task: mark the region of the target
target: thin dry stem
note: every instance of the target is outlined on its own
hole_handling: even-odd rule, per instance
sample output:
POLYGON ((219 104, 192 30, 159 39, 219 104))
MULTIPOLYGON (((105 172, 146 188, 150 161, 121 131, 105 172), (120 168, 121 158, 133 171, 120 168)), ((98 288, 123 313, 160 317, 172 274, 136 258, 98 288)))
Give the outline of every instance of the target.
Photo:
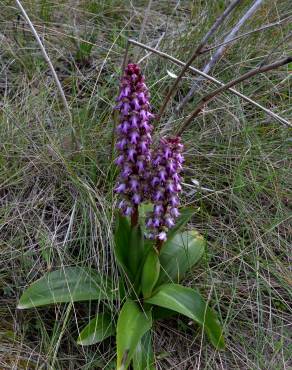
POLYGON ((231 43, 247 36, 251 35, 251 34, 267 30, 268 29, 276 26, 280 26, 284 23, 291 20, 292 18, 291 16, 289 16, 279 21, 272 23, 270 23, 258 28, 239 35, 227 41, 214 45, 211 46, 207 48, 203 48, 200 52, 200 56, 202 54, 204 54, 212 50, 231 43))
POLYGON ((199 103, 197 107, 186 120, 176 134, 181 135, 185 130, 199 114, 202 110, 206 104, 213 100, 216 96, 229 88, 239 83, 248 79, 257 74, 267 72, 289 63, 292 62, 292 55, 282 59, 278 61, 268 65, 262 66, 254 70, 248 72, 224 85, 203 97, 199 103))
POLYGON ((216 31, 225 19, 240 2, 242 0, 233 0, 230 4, 220 16, 216 20, 214 24, 203 38, 200 43, 195 50, 191 57, 184 66, 180 73, 177 77, 174 83, 170 89, 164 100, 162 104, 159 112, 157 116, 156 115, 156 120, 159 121, 164 112, 169 101, 171 97, 175 92, 181 79, 189 67, 196 58, 198 56, 208 40, 216 31))
POLYGON ((53 65, 49 57, 39 36, 33 24, 27 14, 20 1, 19 0, 15 0, 17 5, 19 8, 23 16, 27 22, 38 44, 40 48, 44 58, 48 64, 58 89, 65 108, 66 108, 69 118, 70 116, 70 120, 72 123, 72 117, 70 109, 61 84, 58 77, 53 65))
MULTIPOLYGON (((291 123, 270 110, 256 102, 250 98, 236 90, 232 88, 227 88, 228 91, 236 95, 253 105, 262 110, 270 116, 285 125, 291 126, 291 123)), ((154 53, 161 57, 165 58, 178 65, 183 66, 185 65, 185 63, 176 58, 173 57, 166 53, 148 46, 137 41, 129 38, 129 43, 138 46, 154 53)), ((189 66, 188 69, 193 73, 200 75, 216 84, 221 86, 225 86, 224 83, 209 75, 203 72, 196 68, 189 66)))
MULTIPOLYGON (((224 42, 225 44, 220 47, 210 59, 206 66, 204 67, 203 72, 208 73, 214 67, 217 62, 223 55, 227 48, 227 41, 232 40, 239 30, 249 18, 251 18, 256 11, 260 6, 264 0, 255 0, 251 7, 250 7, 236 24, 227 36, 225 37, 224 42)), ((182 109, 197 91, 199 85, 203 80, 203 78, 199 78, 193 85, 187 94, 176 108, 176 112, 182 109)))
POLYGON ((79 149, 79 144, 74 126, 73 125, 73 119, 70 108, 68 103, 63 89, 54 67, 49 57, 39 36, 33 24, 27 14, 20 1, 19 0, 15 0, 17 5, 28 24, 39 46, 43 56, 49 67, 62 100, 64 106, 67 112, 69 119, 71 130, 72 141, 75 147, 75 149, 79 149))
POLYGON ((145 28, 148 18, 149 14, 152 4, 152 0, 149 0, 147 8, 146 8, 142 24, 139 35, 138 39, 141 43, 143 35, 145 30, 145 28))

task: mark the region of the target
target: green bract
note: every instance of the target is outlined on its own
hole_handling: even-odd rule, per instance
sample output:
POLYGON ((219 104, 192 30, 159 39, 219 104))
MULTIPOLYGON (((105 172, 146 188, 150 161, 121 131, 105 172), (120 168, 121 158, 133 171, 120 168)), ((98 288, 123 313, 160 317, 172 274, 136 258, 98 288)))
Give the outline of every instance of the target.
POLYGON ((180 232, 195 211, 191 209, 183 209, 175 227, 168 234, 168 238, 159 251, 154 241, 145 239, 144 234, 139 224, 132 227, 127 218, 119 215, 114 236, 115 244, 115 255, 120 270, 119 289, 114 289, 110 280, 105 277, 100 277, 96 271, 79 267, 64 267, 58 270, 47 273, 25 290, 19 302, 18 308, 28 308, 42 306, 50 304, 83 301, 103 301, 103 310, 90 320, 80 333, 76 343, 85 346, 98 343, 111 336, 116 335, 117 353, 117 369, 124 370, 131 365, 134 370, 155 370, 155 358, 152 347, 151 331, 153 320, 163 319, 178 314, 184 315, 198 324, 206 333, 211 343, 218 349, 224 349, 224 340, 222 330, 216 314, 208 305, 197 291, 178 284, 200 259, 204 253, 206 243, 203 237, 195 230, 180 232), (105 308, 122 306, 117 321, 113 320, 114 315, 110 312, 104 312, 105 308), (117 297, 112 293, 119 291, 120 303, 117 297))

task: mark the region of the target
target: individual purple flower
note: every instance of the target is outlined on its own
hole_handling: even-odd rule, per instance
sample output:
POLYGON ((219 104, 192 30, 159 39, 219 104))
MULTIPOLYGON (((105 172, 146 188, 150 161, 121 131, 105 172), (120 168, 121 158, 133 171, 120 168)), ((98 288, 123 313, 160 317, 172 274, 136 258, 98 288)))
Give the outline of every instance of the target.
POLYGON ((167 230, 175 225, 175 220, 179 215, 178 207, 179 203, 179 198, 178 196, 181 191, 181 178, 180 174, 182 167, 182 163, 184 159, 182 154, 183 146, 180 141, 179 137, 165 137, 160 140, 158 148, 152 155, 151 164, 152 162, 152 175, 150 180, 151 192, 151 199, 154 204, 154 208, 146 224, 149 229, 150 229, 151 235, 161 242, 165 241, 167 237, 167 230))
POLYGON ((149 177, 151 134, 153 127, 150 122, 153 116, 149 111, 150 107, 149 100, 149 92, 144 82, 144 78, 137 64, 128 64, 124 72, 121 82, 120 92, 116 109, 120 112, 119 124, 117 128, 118 137, 116 147, 119 153, 115 162, 120 168, 120 174, 115 191, 122 197, 119 207, 125 215, 129 216, 133 215, 138 206, 147 196, 149 177))

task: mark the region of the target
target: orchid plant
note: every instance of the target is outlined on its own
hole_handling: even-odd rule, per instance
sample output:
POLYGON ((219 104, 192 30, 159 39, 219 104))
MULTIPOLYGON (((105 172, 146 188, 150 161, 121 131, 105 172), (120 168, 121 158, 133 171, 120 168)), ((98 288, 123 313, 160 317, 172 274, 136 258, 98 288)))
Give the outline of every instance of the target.
POLYGON ((139 66, 135 64, 128 64, 121 81, 121 87, 116 108, 119 112, 118 137, 116 147, 119 153, 115 162, 120 171, 115 190, 120 199, 114 238, 115 257, 119 268, 120 279, 118 293, 109 278, 99 276, 95 270, 78 267, 68 267, 48 273, 25 290, 20 299, 18 308, 22 309, 59 303, 97 300, 104 303, 103 311, 97 314, 79 334, 77 343, 84 346, 98 343, 110 336, 116 336, 117 370, 128 369, 131 365, 134 370, 155 369, 155 357, 152 347, 151 329, 154 321, 180 314, 189 318, 203 328, 212 344, 218 349, 224 349, 224 341, 221 327, 215 313, 208 305, 197 291, 179 284, 186 274, 198 261, 204 253, 205 240, 196 230, 182 231, 194 213, 193 209, 187 208, 179 209, 179 194, 181 190, 181 175, 183 160, 183 146, 179 137, 162 137, 157 146, 153 148, 152 138, 153 126, 151 122, 153 115, 150 111, 149 93, 139 66), (109 307, 121 307, 117 320, 109 307))

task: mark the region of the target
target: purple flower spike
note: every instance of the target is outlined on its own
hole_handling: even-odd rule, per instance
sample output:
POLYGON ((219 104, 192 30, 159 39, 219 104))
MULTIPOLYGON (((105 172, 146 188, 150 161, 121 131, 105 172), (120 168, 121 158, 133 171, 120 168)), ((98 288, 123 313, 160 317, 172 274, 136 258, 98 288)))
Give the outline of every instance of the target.
POLYGON ((175 225, 175 218, 179 217, 179 212, 177 208, 179 204, 179 199, 178 195, 181 191, 181 177, 179 173, 182 167, 182 163, 184 159, 182 154, 183 146, 180 142, 180 137, 173 137, 171 138, 162 138, 156 151, 152 156, 152 174, 150 183, 151 189, 151 199, 154 204, 154 209, 150 217, 151 222, 147 223, 147 226, 150 230, 151 234, 161 242, 165 241, 167 237, 167 230, 175 225))
POLYGON ((137 64, 129 64, 126 68, 121 82, 120 93, 117 102, 116 108, 120 114, 120 121, 117 130, 118 138, 116 146, 120 156, 114 161, 120 168, 120 175, 118 179, 118 183, 115 191, 123 198, 119 206, 125 216, 132 216, 140 203, 144 201, 149 190, 149 175, 151 135, 153 128, 150 121, 153 116, 149 111, 150 107, 148 90, 144 82, 144 78, 137 64))

